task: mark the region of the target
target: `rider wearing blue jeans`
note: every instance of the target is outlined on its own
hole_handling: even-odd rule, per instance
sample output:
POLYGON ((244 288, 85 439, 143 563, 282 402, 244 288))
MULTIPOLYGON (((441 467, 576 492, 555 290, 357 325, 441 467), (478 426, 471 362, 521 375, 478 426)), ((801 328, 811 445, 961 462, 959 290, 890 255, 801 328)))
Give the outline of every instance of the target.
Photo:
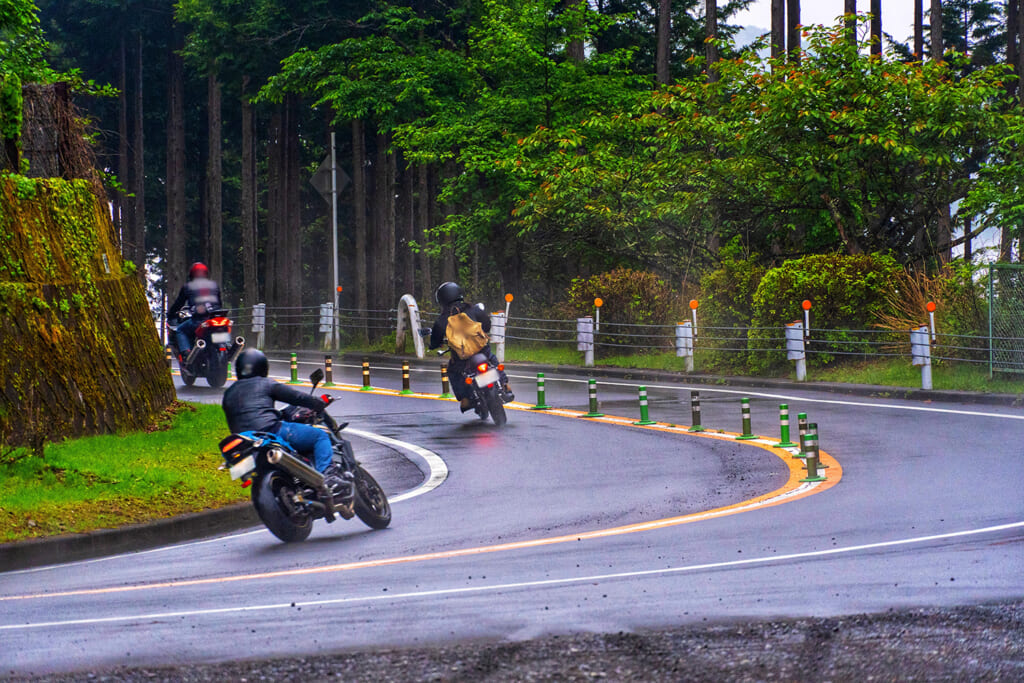
POLYGON ((231 433, 258 432, 275 434, 302 454, 311 455, 316 469, 325 475, 325 483, 336 495, 345 485, 342 468, 332 461, 333 451, 331 439, 325 431, 311 425, 283 421, 275 406, 275 401, 306 407, 319 412, 325 411, 326 403, 314 396, 299 391, 268 378, 268 362, 266 356, 258 349, 246 349, 239 354, 235 364, 237 381, 224 392, 222 405, 231 433))

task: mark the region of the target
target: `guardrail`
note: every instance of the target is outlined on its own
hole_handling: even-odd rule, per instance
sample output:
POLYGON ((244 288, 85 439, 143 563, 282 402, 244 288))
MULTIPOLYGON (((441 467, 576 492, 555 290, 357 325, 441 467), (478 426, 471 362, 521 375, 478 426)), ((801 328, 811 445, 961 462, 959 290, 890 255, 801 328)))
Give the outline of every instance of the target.
MULTIPOLYGON (((548 346, 573 345, 583 353, 583 365, 593 365, 595 351, 607 355, 663 352, 686 358, 687 372, 718 360, 766 369, 789 360, 797 362, 797 380, 805 379, 807 359, 829 362, 836 359, 903 357, 922 367, 922 385, 930 385, 930 367, 933 362, 991 365, 992 348, 1000 348, 1002 369, 1024 373, 1024 338, 944 333, 925 325, 902 331, 883 329, 833 329, 805 327, 802 320, 776 327, 716 327, 688 322, 671 325, 621 323, 609 320, 508 317, 503 313, 494 314, 502 348, 529 345, 548 346)), ((398 332, 397 342, 402 343, 405 329, 414 323, 399 308, 362 310, 315 307, 258 307, 228 310, 238 332, 244 334, 251 345, 266 349, 285 350, 360 346, 398 332), (331 320, 336 322, 338 334, 336 345, 333 341, 331 320)), ((418 310, 419 325, 431 325, 438 312, 418 310)))

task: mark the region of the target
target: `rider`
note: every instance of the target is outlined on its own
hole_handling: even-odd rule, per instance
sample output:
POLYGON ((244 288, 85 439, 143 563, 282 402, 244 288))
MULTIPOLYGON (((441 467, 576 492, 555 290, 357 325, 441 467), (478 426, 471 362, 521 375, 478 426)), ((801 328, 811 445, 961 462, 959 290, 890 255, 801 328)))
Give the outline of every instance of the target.
POLYGON ((277 435, 302 454, 312 456, 315 469, 325 475, 325 483, 336 497, 351 492, 348 482, 352 477, 351 473, 343 471, 340 465, 332 460, 333 451, 332 442, 326 431, 310 425, 283 421, 275 406, 275 401, 306 407, 322 414, 328 404, 318 398, 279 383, 268 377, 268 359, 259 349, 247 348, 240 353, 235 364, 237 381, 224 392, 222 406, 231 432, 263 432, 277 435))
MULTIPOLYGON (((456 283, 448 281, 439 285, 435 292, 435 299, 440 307, 440 313, 430 332, 430 349, 439 348, 445 339, 449 316, 464 312, 473 320, 480 323, 484 333, 489 332, 491 327, 490 317, 480 304, 474 306, 465 302, 463 289, 456 283)), ((473 406, 466 393, 465 384, 461 380, 468 362, 451 353, 447 371, 457 380, 451 383, 452 391, 460 401, 460 408, 463 413, 469 411, 473 406)), ((500 370, 502 400, 507 403, 515 399, 508 385, 508 376, 500 370)), ((496 368, 499 364, 488 343, 481 351, 496 368)))
POLYGON ((209 278, 209 269, 204 263, 197 262, 190 266, 188 280, 181 288, 177 297, 168 310, 168 320, 174 320, 185 308, 191 313, 191 317, 179 323, 175 332, 180 362, 188 357, 198 324, 210 316, 212 312, 221 308, 220 288, 218 284, 209 278))

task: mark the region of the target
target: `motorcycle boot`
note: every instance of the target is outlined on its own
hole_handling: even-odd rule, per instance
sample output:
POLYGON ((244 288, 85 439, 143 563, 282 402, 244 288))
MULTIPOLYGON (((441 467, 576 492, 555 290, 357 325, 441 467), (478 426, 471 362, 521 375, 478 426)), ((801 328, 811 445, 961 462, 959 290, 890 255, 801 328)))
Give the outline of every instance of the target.
POLYGON ((463 398, 460 402, 460 409, 463 414, 473 408, 473 403, 471 399, 467 398, 463 398))
POLYGON ((503 403, 509 403, 515 401, 515 395, 511 390, 507 382, 502 386, 500 393, 500 397, 503 403))
POLYGON ((346 503, 352 499, 354 495, 354 476, 350 471, 344 470, 340 464, 336 463, 331 463, 324 472, 324 482, 326 486, 331 493, 335 504, 346 503))

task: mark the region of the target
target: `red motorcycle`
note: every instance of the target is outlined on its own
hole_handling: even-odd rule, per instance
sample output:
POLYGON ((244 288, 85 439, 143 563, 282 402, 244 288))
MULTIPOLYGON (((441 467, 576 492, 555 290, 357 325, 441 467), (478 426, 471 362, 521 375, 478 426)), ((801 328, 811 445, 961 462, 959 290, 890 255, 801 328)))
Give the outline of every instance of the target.
POLYGON ((180 373, 183 383, 187 386, 192 386, 198 376, 204 376, 211 387, 218 388, 223 386, 226 382, 230 366, 244 346, 244 338, 240 336, 232 338, 232 322, 226 315, 227 311, 223 309, 209 311, 208 316, 197 324, 194 343, 188 356, 181 358, 175 341, 177 326, 192 315, 183 311, 179 315, 179 321, 176 325, 169 324, 172 347, 179 358, 180 373))

